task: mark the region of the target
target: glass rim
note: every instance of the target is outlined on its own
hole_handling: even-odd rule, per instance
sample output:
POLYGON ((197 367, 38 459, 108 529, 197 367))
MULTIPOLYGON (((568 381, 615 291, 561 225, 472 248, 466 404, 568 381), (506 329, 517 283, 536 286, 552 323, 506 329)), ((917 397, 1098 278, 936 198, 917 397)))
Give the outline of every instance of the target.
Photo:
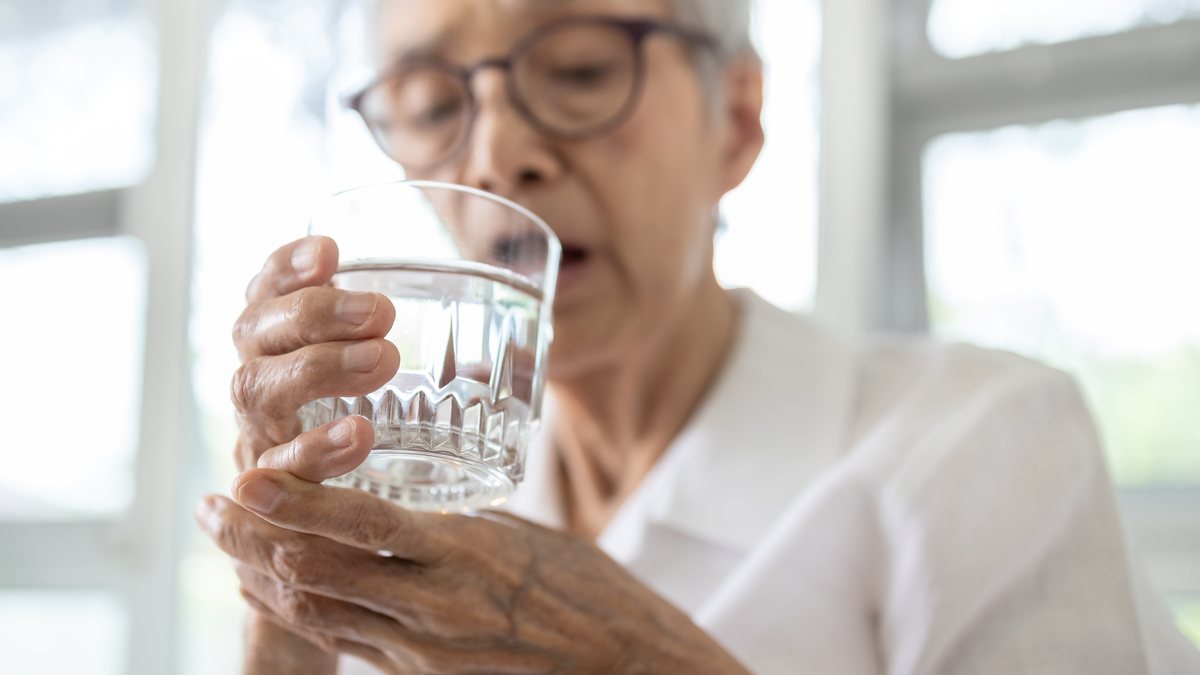
MULTIPOLYGON (((542 291, 544 302, 550 305, 553 301, 557 284, 557 277, 562 258, 562 245, 560 240, 546 221, 526 207, 512 200, 497 194, 469 186, 441 181, 417 179, 382 181, 339 190, 326 197, 317 207, 314 214, 309 220, 307 230, 308 236, 318 236, 314 231, 315 220, 323 205, 353 194, 393 188, 433 189, 464 194, 484 199, 518 213, 536 226, 544 236, 547 243, 545 279, 539 281, 511 270, 509 272, 523 278, 542 291)), ((413 262, 432 260, 432 258, 412 258, 413 262)), ((343 263, 339 259, 339 267, 343 263)))

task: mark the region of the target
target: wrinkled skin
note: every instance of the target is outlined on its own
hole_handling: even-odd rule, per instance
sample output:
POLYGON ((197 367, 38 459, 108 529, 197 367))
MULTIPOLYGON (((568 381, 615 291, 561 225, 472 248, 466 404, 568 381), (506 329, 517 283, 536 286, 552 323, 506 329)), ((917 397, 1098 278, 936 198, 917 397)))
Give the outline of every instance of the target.
MULTIPOLYGON (((506 514, 489 513, 479 517, 408 512, 360 492, 310 483, 288 472, 262 469, 242 474, 232 490, 240 503, 267 510, 253 512, 229 499, 211 498, 201 506, 199 521, 227 553, 236 558, 245 597, 260 614, 325 649, 355 654, 389 673, 489 673, 738 672, 738 667, 682 613, 647 589, 589 543, 568 534, 543 528, 506 514), (264 483, 282 488, 283 497, 263 499, 264 483)), ((324 438, 303 449, 323 446, 324 438)))

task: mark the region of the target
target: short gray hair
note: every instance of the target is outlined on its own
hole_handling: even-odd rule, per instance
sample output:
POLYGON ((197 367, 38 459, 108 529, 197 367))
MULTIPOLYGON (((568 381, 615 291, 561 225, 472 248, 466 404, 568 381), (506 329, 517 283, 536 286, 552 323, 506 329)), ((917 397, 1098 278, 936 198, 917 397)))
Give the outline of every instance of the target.
POLYGON ((686 24, 707 32, 716 38, 723 54, 727 57, 757 56, 751 36, 751 13, 752 0, 671 0, 677 19, 686 24))

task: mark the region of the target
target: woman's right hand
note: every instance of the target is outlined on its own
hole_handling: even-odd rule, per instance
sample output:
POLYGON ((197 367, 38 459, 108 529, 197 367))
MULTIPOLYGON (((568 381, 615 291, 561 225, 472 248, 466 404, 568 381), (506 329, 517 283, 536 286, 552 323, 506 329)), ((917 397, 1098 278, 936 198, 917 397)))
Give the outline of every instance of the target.
MULTIPOLYGON (((395 346, 384 340, 395 319, 395 308, 383 294, 343 292, 328 285, 337 268, 338 250, 333 240, 323 237, 308 237, 279 248, 268 259, 262 271, 250 282, 246 295, 248 304, 233 328, 233 339, 243 363, 233 377, 231 391, 240 431, 234 455, 240 472, 257 466, 265 450, 293 442, 300 430, 298 408, 311 401, 329 396, 360 396, 381 388, 398 371, 400 356, 395 346)), ((352 448, 356 451, 331 454, 327 461, 361 460, 363 442, 369 443, 370 426, 360 419, 359 424, 330 425, 330 433, 340 435, 334 446, 352 448)))
MULTIPOLYGON (((240 473, 260 465, 274 469, 279 462, 294 464, 300 448, 298 409, 305 403, 326 396, 360 396, 380 388, 397 372, 400 358, 397 349, 384 339, 395 320, 395 309, 386 297, 376 294, 350 293, 332 288, 329 283, 337 268, 338 248, 332 239, 312 236, 276 249, 246 290, 247 306, 234 326, 233 339, 242 363, 232 379, 231 393, 240 429, 234 456, 240 473)), ((254 611, 248 618, 243 669, 244 675, 324 675, 336 672, 337 655, 265 620, 254 611)), ((374 441, 371 426, 359 418, 351 418, 308 434, 329 433, 330 447, 343 448, 319 460, 326 465, 321 472, 347 472, 363 459, 374 441)))

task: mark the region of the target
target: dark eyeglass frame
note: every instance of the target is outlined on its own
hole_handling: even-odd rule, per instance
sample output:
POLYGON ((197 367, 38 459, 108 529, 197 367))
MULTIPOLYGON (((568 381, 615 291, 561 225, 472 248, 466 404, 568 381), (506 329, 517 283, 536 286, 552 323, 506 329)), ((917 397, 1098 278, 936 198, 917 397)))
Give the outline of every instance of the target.
POLYGON ((464 67, 435 56, 401 58, 361 89, 343 99, 343 106, 357 113, 382 149, 395 160, 413 168, 430 168, 448 160, 463 147, 478 116, 479 106, 471 86, 474 76, 483 70, 497 68, 506 71, 506 94, 509 101, 528 123, 543 134, 563 140, 584 140, 609 133, 625 123, 635 110, 644 90, 645 80, 645 63, 644 44, 650 36, 658 34, 673 36, 694 46, 720 53, 720 45, 713 35, 675 23, 649 18, 630 18, 591 16, 575 16, 552 21, 534 29, 518 40, 505 56, 485 59, 464 67), (633 80, 628 99, 614 115, 592 126, 569 132, 557 129, 538 118, 524 99, 513 76, 513 66, 545 36, 559 30, 580 26, 600 26, 618 29, 629 39, 633 55, 633 80), (424 68, 440 70, 457 79, 465 96, 467 112, 461 133, 436 160, 417 166, 391 155, 386 144, 363 110, 363 101, 374 88, 396 77, 424 68))

